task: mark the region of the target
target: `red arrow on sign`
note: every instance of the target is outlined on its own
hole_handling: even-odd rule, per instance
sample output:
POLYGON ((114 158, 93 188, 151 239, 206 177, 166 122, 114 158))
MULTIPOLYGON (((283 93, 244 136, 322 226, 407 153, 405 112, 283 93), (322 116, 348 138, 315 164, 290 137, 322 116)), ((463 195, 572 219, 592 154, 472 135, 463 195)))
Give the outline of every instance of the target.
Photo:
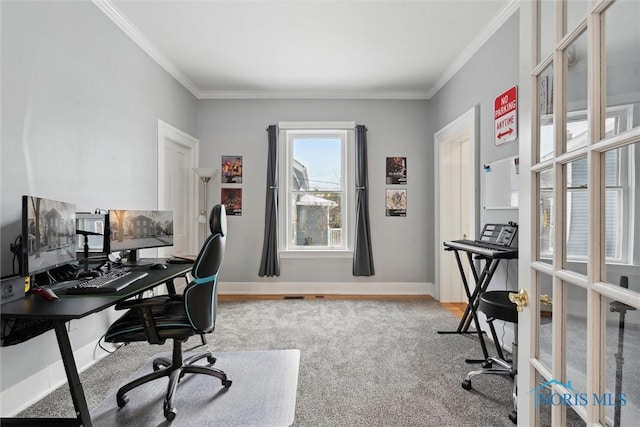
POLYGON ((513 129, 511 128, 509 128, 508 131, 507 131, 500 133, 497 136, 499 140, 505 136, 511 135, 513 133, 513 129))

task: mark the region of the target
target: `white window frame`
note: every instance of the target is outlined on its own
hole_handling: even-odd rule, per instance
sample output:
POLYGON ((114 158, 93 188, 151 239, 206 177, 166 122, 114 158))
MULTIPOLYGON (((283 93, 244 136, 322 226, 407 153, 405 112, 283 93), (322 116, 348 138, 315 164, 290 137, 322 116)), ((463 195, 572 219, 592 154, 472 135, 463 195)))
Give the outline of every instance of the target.
POLYGON ((355 195, 355 122, 279 122, 279 197, 279 250, 281 258, 352 258, 353 244, 355 195), (315 132, 320 136, 329 136, 344 137, 343 150, 342 175, 343 179, 342 233, 343 245, 338 248, 332 248, 293 246, 289 246, 290 202, 292 184, 291 179, 293 136, 311 135, 315 132))

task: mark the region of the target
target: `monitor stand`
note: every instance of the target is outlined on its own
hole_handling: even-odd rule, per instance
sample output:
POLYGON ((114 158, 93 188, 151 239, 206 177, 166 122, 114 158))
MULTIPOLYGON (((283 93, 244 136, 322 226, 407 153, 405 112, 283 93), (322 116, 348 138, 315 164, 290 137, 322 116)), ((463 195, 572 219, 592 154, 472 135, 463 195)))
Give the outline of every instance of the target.
POLYGON ((134 267, 149 266, 153 264, 153 261, 147 260, 142 260, 138 258, 138 250, 131 250, 127 252, 125 259, 124 257, 120 264, 125 267, 134 267))

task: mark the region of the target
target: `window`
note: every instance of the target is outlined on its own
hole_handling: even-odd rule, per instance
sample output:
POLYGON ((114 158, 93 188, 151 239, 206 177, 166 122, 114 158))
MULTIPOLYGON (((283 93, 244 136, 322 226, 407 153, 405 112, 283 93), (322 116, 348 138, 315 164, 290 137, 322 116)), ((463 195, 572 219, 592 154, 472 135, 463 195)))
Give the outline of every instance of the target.
POLYGON ((331 253, 338 251, 345 252, 350 249, 349 236, 353 196, 352 167, 353 125, 350 130, 341 125, 318 123, 292 124, 280 124, 280 188, 281 252, 314 253, 320 252, 331 253))

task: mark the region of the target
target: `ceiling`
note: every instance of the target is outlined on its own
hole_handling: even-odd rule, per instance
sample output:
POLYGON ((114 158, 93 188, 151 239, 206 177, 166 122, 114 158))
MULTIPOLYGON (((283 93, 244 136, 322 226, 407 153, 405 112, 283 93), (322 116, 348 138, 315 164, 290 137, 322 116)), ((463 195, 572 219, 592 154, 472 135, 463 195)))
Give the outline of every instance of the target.
POLYGON ((366 99, 429 99, 499 27, 517 8, 517 0, 286 0, 170 0, 160 1, 94 0, 95 4, 162 66, 199 99, 240 98, 343 98, 366 99))

